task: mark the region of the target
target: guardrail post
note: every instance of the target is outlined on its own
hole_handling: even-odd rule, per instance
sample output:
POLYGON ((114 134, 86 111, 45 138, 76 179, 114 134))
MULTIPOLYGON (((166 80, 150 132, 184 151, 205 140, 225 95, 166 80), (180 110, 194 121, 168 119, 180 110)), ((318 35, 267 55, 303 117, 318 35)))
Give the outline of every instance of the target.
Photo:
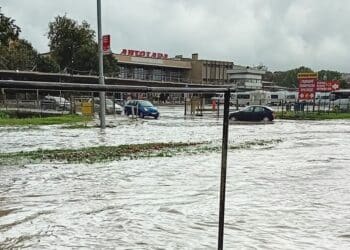
POLYGON ((225 201, 226 183, 227 163, 228 141, 229 118, 229 109, 230 93, 230 89, 229 89, 225 92, 224 102, 224 106, 223 129, 222 147, 221 170, 220 193, 220 198, 219 219, 218 242, 218 250, 222 250, 223 249, 224 227, 224 223, 225 201))

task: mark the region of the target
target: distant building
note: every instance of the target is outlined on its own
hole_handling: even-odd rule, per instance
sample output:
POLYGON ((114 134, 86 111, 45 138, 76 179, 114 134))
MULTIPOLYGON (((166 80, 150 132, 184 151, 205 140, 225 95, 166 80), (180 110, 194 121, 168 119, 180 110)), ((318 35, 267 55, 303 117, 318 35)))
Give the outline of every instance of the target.
POLYGON ((227 71, 228 76, 230 84, 231 84, 235 87, 243 89, 262 89, 263 85, 262 84, 262 77, 266 72, 267 71, 263 70, 257 68, 246 66, 234 65, 233 68, 227 71))
POLYGON ((179 82, 190 82, 191 63, 175 59, 168 58, 168 55, 164 53, 143 51, 139 50, 123 49, 120 54, 113 54, 114 58, 117 59, 120 70, 118 77, 126 79, 135 79, 156 81, 179 82))
POLYGON ((189 77, 193 83, 207 84, 213 84, 222 85, 229 84, 229 80, 227 74, 228 70, 232 69, 234 64, 233 62, 225 61, 209 60, 199 59, 199 55, 197 53, 193 53, 191 58, 183 58, 181 54, 174 58, 179 60, 191 63, 191 69, 189 77))
MULTIPOLYGON (((117 61, 120 70, 116 76, 117 78, 156 81, 164 82, 185 83, 224 85, 229 84, 228 71, 232 69, 234 64, 233 62, 226 61, 208 60, 200 59, 197 53, 192 54, 192 58, 186 58, 181 55, 178 55, 172 58, 166 53, 153 52, 144 50, 122 49, 120 53, 112 53, 112 55, 117 61)), ((45 57, 49 57, 51 52, 40 54, 45 57)))
POLYGON ((173 58, 169 58, 168 54, 152 52, 132 50, 123 49, 120 54, 112 54, 118 61, 121 70, 119 77, 126 78, 175 82, 185 82, 203 84, 214 84, 221 85, 228 84, 227 70, 232 69, 233 65, 233 62, 209 60, 199 59, 198 53, 192 54, 192 58, 186 58, 181 55, 178 55, 173 58))

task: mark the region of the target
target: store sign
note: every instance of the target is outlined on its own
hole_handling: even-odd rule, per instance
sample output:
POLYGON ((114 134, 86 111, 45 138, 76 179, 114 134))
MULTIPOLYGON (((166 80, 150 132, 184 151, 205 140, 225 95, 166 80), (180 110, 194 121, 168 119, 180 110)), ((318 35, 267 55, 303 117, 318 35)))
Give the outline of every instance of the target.
POLYGON ((318 77, 318 73, 316 72, 309 72, 305 73, 298 73, 297 77, 298 79, 303 78, 310 78, 315 79, 313 78, 317 79, 318 77))
POLYGON ((334 80, 332 81, 317 81, 316 90, 316 91, 323 92, 330 92, 336 90, 338 90, 340 88, 340 84, 338 80, 334 80))
POLYGON ((110 44, 111 38, 110 40, 110 35, 104 35, 102 38, 103 49, 103 53, 106 54, 107 54, 111 53, 110 44))
POLYGON ((133 56, 138 57, 150 58, 157 59, 166 59, 168 58, 168 54, 155 52, 143 51, 127 49, 123 49, 121 53, 121 55, 133 56))
POLYGON ((307 78, 300 78, 299 80, 298 78, 299 84, 299 99, 304 100, 309 100, 314 99, 316 90, 316 85, 317 79, 307 78))
POLYGON ((299 99, 302 100, 311 100, 315 98, 316 87, 317 83, 318 74, 316 73, 300 73, 298 74, 299 92, 299 99))

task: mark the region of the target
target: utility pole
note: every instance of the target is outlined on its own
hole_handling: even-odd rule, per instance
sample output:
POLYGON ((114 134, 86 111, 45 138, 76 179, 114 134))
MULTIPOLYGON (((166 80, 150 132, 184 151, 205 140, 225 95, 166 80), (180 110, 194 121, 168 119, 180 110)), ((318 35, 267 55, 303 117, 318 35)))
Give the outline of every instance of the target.
MULTIPOLYGON (((99 67, 99 84, 104 85, 105 85, 104 79, 103 60, 102 35, 101 14, 101 0, 97 0, 97 12, 98 32, 98 47, 99 67)), ((103 130, 106 126, 105 117, 105 91, 104 93, 103 91, 99 93, 100 99, 100 126, 103 130)))

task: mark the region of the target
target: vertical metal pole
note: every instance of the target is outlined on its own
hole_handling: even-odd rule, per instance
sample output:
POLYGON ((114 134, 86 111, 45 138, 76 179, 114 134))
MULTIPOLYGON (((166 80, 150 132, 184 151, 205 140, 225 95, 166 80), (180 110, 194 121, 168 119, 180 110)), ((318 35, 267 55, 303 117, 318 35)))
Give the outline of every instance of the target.
POLYGON ((36 93, 36 100, 37 104, 36 107, 39 108, 39 91, 37 88, 36 93))
POLYGON ((218 242, 218 250, 222 250, 223 249, 224 227, 224 222, 225 202, 226 182, 227 162, 228 140, 229 118, 229 109, 230 93, 230 89, 229 89, 225 92, 224 103, 224 109, 223 128, 222 149, 221 170, 220 193, 220 202, 219 219, 218 242))
MULTIPOLYGON (((102 39, 101 10, 101 0, 97 0, 97 6, 98 36, 98 46, 99 66, 99 84, 104 85, 103 64, 103 56, 102 39)), ((100 97, 100 126, 103 130, 106 126, 105 117, 105 92, 101 92, 99 93, 100 97)))

